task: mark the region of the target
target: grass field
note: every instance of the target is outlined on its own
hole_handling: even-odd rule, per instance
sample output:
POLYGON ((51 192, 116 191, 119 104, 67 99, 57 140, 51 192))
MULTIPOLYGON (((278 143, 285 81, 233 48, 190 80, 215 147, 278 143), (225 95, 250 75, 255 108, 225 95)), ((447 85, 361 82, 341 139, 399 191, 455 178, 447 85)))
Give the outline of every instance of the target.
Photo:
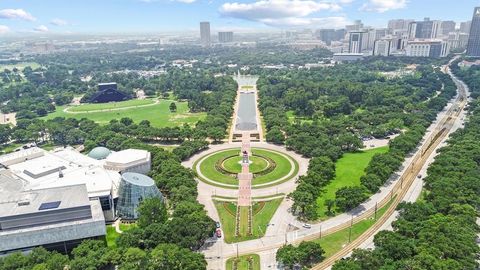
POLYGON ((248 226, 249 207, 241 206, 240 208, 239 206, 240 218, 240 226, 239 235, 243 236, 247 236, 249 235, 248 226))
MULTIPOLYGON (((247 254, 249 255, 240 256, 238 259, 237 265, 237 270, 252 270, 250 269, 256 270, 260 270, 260 256, 257 254, 247 254), (250 265, 249 260, 249 258, 253 267, 254 268, 249 268, 250 265)), ((229 270, 234 270, 234 262, 237 258, 235 257, 233 258, 229 258, 226 263, 226 269, 229 270)))
POLYGON ((364 171, 367 166, 374 155, 378 153, 384 153, 388 151, 388 147, 380 147, 364 151, 360 151, 355 153, 346 153, 336 163, 336 176, 334 180, 325 187, 325 191, 317 200, 317 209, 320 219, 325 219, 327 216, 325 202, 328 198, 334 200, 336 191, 343 187, 350 186, 356 186, 360 185, 360 177, 364 175, 364 171))
MULTIPOLYGON (((325 251, 325 256, 327 257, 331 256, 337 252, 340 251, 343 246, 349 243, 350 227, 326 236, 319 239, 313 241, 319 243, 325 251)), ((367 219, 363 220, 353 225, 351 229, 351 235, 350 242, 357 238, 372 226, 376 221, 374 217, 367 219)), ((377 211, 377 219, 381 217, 386 211, 393 201, 394 200, 389 200, 391 201, 377 211)))
MULTIPOLYGON (((270 158, 276 163, 276 168, 272 172, 253 178, 252 185, 264 184, 270 182, 277 180, 287 175, 293 169, 288 159, 274 151, 254 148, 252 150, 253 154, 270 158)), ((231 176, 222 173, 215 168, 215 163, 220 159, 239 154, 239 149, 233 149, 219 152, 212 155, 202 160, 201 159, 200 169, 203 175, 207 178, 223 184, 238 185, 238 180, 231 176)), ((298 164, 293 160, 295 167, 292 176, 298 172, 298 164)), ((196 168, 196 162, 193 167, 196 168)), ((258 168, 254 168, 255 171, 258 168)))
POLYGON ((130 100, 118 102, 100 103, 92 103, 82 104, 78 106, 72 106, 67 110, 70 112, 86 112, 98 110, 103 110, 116 109, 120 108, 138 106, 142 105, 146 105, 155 103, 154 99, 134 99, 130 100))
POLYGON ((225 239, 226 243, 232 243, 255 239, 262 237, 265 233, 267 226, 283 199, 273 199, 275 200, 266 201, 264 206, 259 212, 254 215, 253 220, 253 235, 249 236, 235 237, 235 218, 234 214, 236 210, 235 203, 227 203, 228 211, 224 206, 224 202, 214 201, 217 211, 219 214, 223 232, 225 239))
MULTIPOLYGON (((155 127, 169 127, 180 126, 187 123, 193 126, 200 120, 204 119, 207 113, 189 113, 187 102, 176 102, 177 108, 177 112, 174 113, 170 112, 169 107, 171 100, 161 100, 158 104, 151 106, 110 111, 75 113, 76 114, 63 112, 65 106, 58 106, 55 112, 51 113, 41 119, 52 119, 56 117, 75 118, 77 119, 86 118, 90 119, 100 124, 106 124, 113 119, 120 119, 123 117, 130 117, 136 124, 143 120, 148 120, 155 127)), ((111 102, 106 104, 100 104, 103 106, 113 106, 111 102)), ((94 106, 95 109, 98 104, 90 104, 82 106, 94 106)), ((119 102, 116 106, 126 106, 122 105, 125 102, 119 102)), ((124 101, 128 103, 134 101, 124 101)))
MULTIPOLYGON (((120 235, 120 234, 116 232, 115 227, 114 227, 111 225, 107 225, 106 228, 107 232, 106 236, 107 246, 112 248, 116 248, 116 240, 120 235)), ((124 232, 136 227, 136 224, 125 224, 121 223, 120 226, 120 230, 124 232)))
MULTIPOLYGON (((253 156, 249 158, 251 163, 249 165, 249 169, 251 173, 256 173, 260 171, 265 170, 268 166, 268 161, 260 157, 254 156, 253 156)), ((242 168, 242 167, 241 163, 243 158, 240 156, 235 156, 237 157, 228 158, 228 159, 224 161, 223 166, 225 169, 231 172, 240 173, 242 168)))
POLYGON ((41 66, 38 63, 34 62, 20 62, 16 64, 0 64, 0 70, 3 71, 4 69, 8 69, 11 70, 16 67, 17 69, 22 70, 29 65, 33 70, 41 66))

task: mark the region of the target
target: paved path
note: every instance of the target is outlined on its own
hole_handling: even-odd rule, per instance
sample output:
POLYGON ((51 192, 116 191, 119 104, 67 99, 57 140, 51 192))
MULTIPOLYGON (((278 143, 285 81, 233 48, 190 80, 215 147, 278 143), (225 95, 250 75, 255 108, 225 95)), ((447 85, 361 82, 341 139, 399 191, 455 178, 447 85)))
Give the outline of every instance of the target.
MULTIPOLYGON (((343 224, 348 224, 352 217, 361 215, 366 212, 370 212, 374 209, 377 202, 390 198, 393 194, 392 189, 399 186, 399 176, 405 173, 412 163, 413 157, 421 151, 421 146, 416 151, 416 152, 405 160, 401 168, 379 192, 375 194, 365 202, 355 209, 347 213, 344 213, 317 224, 313 224, 311 229, 306 229, 301 227, 301 223, 297 222, 293 216, 285 210, 286 204, 292 202, 284 201, 272 220, 273 225, 268 227, 266 235, 262 238, 243 242, 234 245, 224 243, 223 240, 215 242, 212 246, 203 251, 209 263, 208 269, 222 269, 225 267, 219 262, 224 262, 226 258, 235 256, 238 248, 238 253, 242 254, 267 252, 262 258, 268 257, 268 252, 274 250, 285 243, 298 242, 302 240, 312 239, 320 234, 320 230, 325 231, 339 227, 343 224), (293 230, 288 230, 290 224, 299 229, 293 230)), ((235 190, 231 190, 212 187, 199 181, 199 201, 205 204, 210 215, 214 218, 218 220, 218 216, 214 207, 208 205, 213 204, 210 199, 211 193, 219 195, 230 196, 234 197, 235 190)), ((436 119, 428 129, 420 144, 425 145, 431 142, 428 140, 432 134, 436 132, 439 127, 437 125, 442 123, 448 109, 452 107, 452 101, 447 106, 447 108, 438 114, 436 119)), ((278 186, 280 192, 288 193, 294 189, 297 184, 288 181, 278 186)), ((272 193, 277 187, 271 188, 252 190, 258 193, 251 196, 261 196, 266 193, 272 193)), ((308 166, 308 162, 300 164, 301 174, 305 173, 308 166)), ((454 125, 461 125, 457 121, 463 121, 463 116, 457 118, 457 120, 454 125)), ((231 147, 231 144, 222 146, 225 148, 231 147)), ((184 164, 188 165, 189 161, 184 164)))
MULTIPOLYGON (((139 108, 152 106, 156 105, 161 101, 158 99, 156 99, 154 103, 141 105, 136 105, 124 107, 107 109, 90 110, 86 111, 70 111, 69 109, 73 108, 71 107, 67 107, 63 109, 63 112, 71 114, 93 113, 100 112, 107 112, 112 111, 125 110, 135 108, 139 108)), ((79 106, 75 106, 73 107, 77 107, 79 106)))

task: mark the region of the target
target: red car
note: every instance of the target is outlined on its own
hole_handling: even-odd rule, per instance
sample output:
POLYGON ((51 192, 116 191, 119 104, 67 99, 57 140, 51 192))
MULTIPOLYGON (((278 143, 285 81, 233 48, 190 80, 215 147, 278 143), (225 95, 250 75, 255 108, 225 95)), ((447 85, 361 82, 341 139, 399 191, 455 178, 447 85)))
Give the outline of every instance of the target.
POLYGON ((217 228, 216 233, 217 238, 221 238, 222 234, 220 229, 218 229, 217 228))

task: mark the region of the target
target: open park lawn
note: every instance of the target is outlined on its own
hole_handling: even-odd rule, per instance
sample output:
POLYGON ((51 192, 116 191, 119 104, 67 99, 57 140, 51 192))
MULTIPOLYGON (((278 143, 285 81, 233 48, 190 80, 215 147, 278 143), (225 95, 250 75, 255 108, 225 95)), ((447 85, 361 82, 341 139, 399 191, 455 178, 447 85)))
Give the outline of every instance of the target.
POLYGON ((106 110, 122 108, 147 105, 156 103, 154 99, 133 99, 129 100, 120 102, 98 103, 84 103, 78 106, 72 106, 68 108, 69 113, 70 112, 86 112, 98 110, 106 110))
POLYGON ((152 100, 132 100, 115 103, 93 104, 82 105, 77 107, 72 107, 68 110, 84 110, 79 113, 69 113, 64 111, 65 106, 58 106, 55 112, 49 114, 42 119, 52 119, 56 117, 75 118, 77 119, 86 118, 90 119, 100 124, 106 124, 113 119, 120 119, 123 117, 130 117, 136 124, 143 120, 148 120, 155 127, 169 127, 180 126, 187 123, 193 126, 200 120, 204 119, 207 113, 188 113, 188 102, 175 102, 177 107, 177 112, 170 112, 169 107, 171 100, 160 100, 159 103, 151 106, 115 110, 115 108, 144 105, 146 104, 135 104, 136 102, 145 103, 143 102, 152 103, 152 100), (108 111, 97 111, 103 109, 108 111), (90 107, 92 111, 88 111, 90 107))
MULTIPOLYGON (((249 270, 251 269, 256 270, 260 270, 260 258, 258 254, 247 254, 249 255, 240 256, 238 259, 237 265, 237 270, 249 270), (250 264, 251 264, 253 268, 249 268, 250 264)), ((233 258, 229 258, 226 263, 226 269, 229 270, 233 270, 234 265, 234 261, 238 258, 235 257, 233 258)))
POLYGON ((253 235, 247 236, 235 237, 235 216, 236 208, 235 203, 229 202, 214 201, 215 205, 220 217, 220 221, 222 226, 223 236, 228 244, 229 243, 239 242, 259 238, 263 236, 271 219, 279 206, 283 199, 281 198, 268 201, 265 201, 263 206, 259 210, 255 204, 253 207, 254 212, 253 223, 253 235))
POLYGON ((350 228, 347 228, 323 237, 319 239, 313 241, 319 243, 325 252, 325 256, 328 257, 333 255, 342 249, 342 247, 349 243, 349 237, 351 242, 356 239, 371 227, 386 211, 390 206, 393 201, 393 199, 384 206, 377 211, 377 219, 374 218, 374 216, 363 220, 353 225, 351 229, 351 236, 350 233, 350 228))
POLYGON ((388 147, 381 147, 352 153, 345 153, 336 163, 336 176, 334 180, 325 187, 325 192, 321 194, 317 200, 318 212, 320 219, 325 219, 327 216, 327 209, 324 202, 328 199, 334 200, 336 191, 343 187, 350 186, 357 186, 361 185, 360 178, 364 175, 364 171, 375 154, 380 153, 384 153, 388 151, 388 147))

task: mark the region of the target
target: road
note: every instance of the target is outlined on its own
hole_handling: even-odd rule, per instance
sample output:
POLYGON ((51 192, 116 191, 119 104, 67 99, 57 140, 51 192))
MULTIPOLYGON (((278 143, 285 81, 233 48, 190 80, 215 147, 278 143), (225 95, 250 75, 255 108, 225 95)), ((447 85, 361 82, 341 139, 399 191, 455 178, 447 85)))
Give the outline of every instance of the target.
MULTIPOLYGON (((448 104, 446 109, 438 114, 437 118, 428 129, 417 151, 406 159, 401 168, 380 191, 358 207, 350 212, 339 215, 317 224, 313 224, 311 229, 302 228, 300 223, 287 211, 289 202, 285 202, 275 214, 263 238, 232 244, 227 244, 221 239, 213 242, 203 250, 208 262, 208 269, 224 269, 226 258, 253 253, 261 254, 261 265, 272 266, 267 268, 275 269, 275 259, 272 255, 280 247, 286 243, 298 243, 305 240, 312 240, 318 238, 320 234, 327 235, 349 227, 352 219, 356 223, 372 216, 376 206, 380 208, 387 203, 396 195, 395 200, 384 215, 363 235, 346 246, 343 250, 320 265, 318 265, 313 269, 326 269, 336 260, 348 255, 352 250, 368 240, 374 233, 383 228, 394 220, 395 209, 397 204, 407 197, 414 198, 419 197, 408 190, 414 186, 418 195, 421 188, 416 180, 418 175, 432 159, 433 155, 451 132, 461 125, 464 113, 463 108, 466 102, 465 97, 468 93, 468 87, 453 77, 458 87, 459 93, 457 98, 452 102, 448 104)), ((236 190, 217 188, 199 181, 199 201, 205 205, 208 212, 211 217, 218 220, 218 216, 211 200, 213 194, 235 197, 236 190)), ((289 181, 284 183, 280 192, 286 192, 295 188, 295 183, 289 181)), ((260 194, 275 193, 276 187, 253 190, 260 194)), ((190 168, 196 157, 184 163, 190 168)), ((222 145, 217 147, 233 147, 228 145, 222 145)), ((260 143, 264 145, 272 146, 265 143, 260 143)), ((305 168, 305 163, 301 168, 305 168)))
MULTIPOLYGON (((373 247, 373 237, 379 231, 385 229, 391 229, 391 224, 399 214, 395 210, 398 204, 403 201, 415 201, 421 193, 422 181, 416 176, 426 172, 427 167, 434 159, 437 150, 445 145, 445 142, 450 134, 463 126, 466 112, 465 107, 468 101, 469 91, 468 86, 453 75, 450 69, 446 67, 446 72, 450 75, 457 87, 457 95, 454 102, 448 106, 448 110, 435 128, 435 132, 430 137, 417 152, 408 171, 400 177, 404 183, 396 192, 397 196, 394 202, 387 210, 385 214, 370 228, 358 238, 354 240, 333 256, 328 258, 311 269, 328 269, 338 260, 349 255, 354 249, 358 248, 373 247)), ((457 59, 453 58, 450 63, 457 59)))

